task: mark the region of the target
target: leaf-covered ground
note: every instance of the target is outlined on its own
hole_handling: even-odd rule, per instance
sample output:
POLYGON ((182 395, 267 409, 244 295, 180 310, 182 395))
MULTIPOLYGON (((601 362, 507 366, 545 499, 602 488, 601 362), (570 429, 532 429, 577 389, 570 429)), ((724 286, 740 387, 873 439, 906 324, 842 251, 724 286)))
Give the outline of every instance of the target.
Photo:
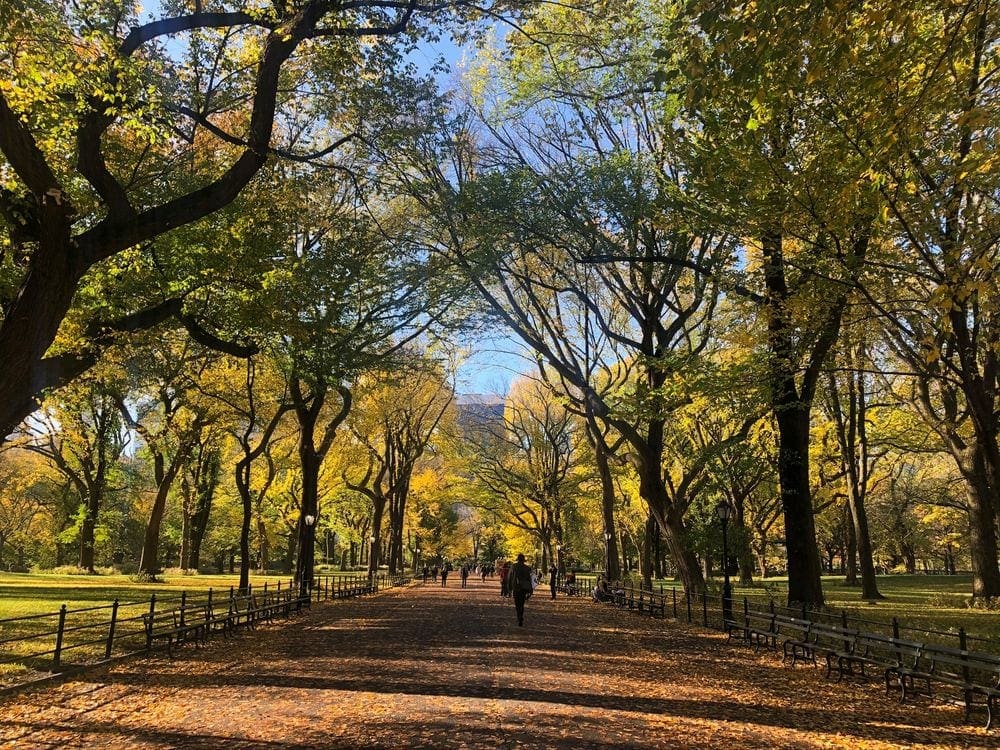
POLYGON ((1000 733, 964 724, 956 707, 924 702, 899 706, 876 682, 834 684, 811 667, 787 668, 777 657, 726 644, 721 636, 583 601, 537 596, 528 602, 525 628, 517 627, 512 604, 499 598, 497 580, 464 588, 417 585, 361 600, 322 604, 284 624, 214 641, 204 648, 185 647, 172 659, 137 660, 45 690, 7 698, 0 706, 0 746, 22 748, 362 748, 728 748, 959 748, 1000 746, 1000 733))

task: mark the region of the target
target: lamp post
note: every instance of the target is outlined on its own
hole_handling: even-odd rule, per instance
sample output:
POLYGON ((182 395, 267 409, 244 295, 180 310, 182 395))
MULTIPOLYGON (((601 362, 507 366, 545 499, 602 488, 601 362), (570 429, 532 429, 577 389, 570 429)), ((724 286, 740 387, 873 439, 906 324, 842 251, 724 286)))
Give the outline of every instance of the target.
POLYGON ((369 538, 370 545, 369 556, 369 577, 374 577, 377 573, 378 566, 377 541, 376 534, 372 533, 369 538))
POLYGON ((311 598, 311 594, 313 579, 315 544, 315 515, 307 514, 303 516, 304 531, 302 548, 300 552, 301 561, 300 592, 300 598, 307 600, 311 598))
POLYGON ((420 547, 415 547, 414 570, 414 574, 418 573, 420 569, 420 559, 421 551, 420 547))
POLYGON ((732 607, 732 590, 729 577, 728 554, 728 522, 733 511, 726 501, 720 501, 714 509, 721 522, 723 546, 723 570, 724 580, 723 584, 722 605, 724 629, 728 631, 728 623, 733 620, 732 607))

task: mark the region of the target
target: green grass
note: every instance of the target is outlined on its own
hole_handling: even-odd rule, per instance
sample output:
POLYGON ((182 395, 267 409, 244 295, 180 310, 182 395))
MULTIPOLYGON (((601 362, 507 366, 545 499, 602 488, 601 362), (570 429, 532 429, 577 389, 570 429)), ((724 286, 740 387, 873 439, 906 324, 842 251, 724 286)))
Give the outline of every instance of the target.
MULTIPOLYGON (((205 592, 209 589, 228 592, 229 587, 238 584, 238 575, 166 575, 160 583, 139 583, 132 581, 126 575, 101 575, 95 576, 40 573, 19 574, 13 573, 0 573, 0 619, 55 612, 65 603, 70 610, 110 603, 114 600, 127 601, 148 600, 154 592, 158 598, 177 597, 183 590, 205 592)), ((279 580, 286 584, 290 578, 286 576, 251 576, 251 583, 255 586, 264 584, 275 585, 279 580)))
MULTIPOLYGON (((889 633, 894 616, 900 624, 902 637, 907 637, 906 629, 948 633, 937 640, 958 646, 958 628, 964 628, 970 639, 969 647, 1000 653, 1000 611, 970 606, 972 582, 970 576, 891 575, 878 577, 879 590, 886 598, 873 603, 861 600, 859 588, 845 586, 842 576, 827 576, 822 579, 827 608, 835 612, 846 611, 849 617, 871 622, 869 629, 889 633), (973 643, 976 638, 994 641, 989 645, 973 643)), ((734 596, 738 608, 744 595, 753 602, 764 603, 773 598, 778 606, 784 605, 787 599, 787 578, 768 578, 745 587, 734 582, 734 596)), ((656 580, 653 588, 680 588, 680 584, 673 579, 656 580)), ((711 595, 720 596, 721 580, 709 582, 711 595)), ((596 576, 577 575, 577 581, 595 580, 596 576)))
MULTIPOLYGON (((969 636, 1000 641, 1000 617, 996 610, 969 607, 972 585, 970 576, 891 575, 878 577, 878 587, 885 599, 871 602, 862 601, 859 588, 846 586, 842 576, 823 577, 823 585, 827 608, 838 611, 845 610, 848 615, 888 626, 894 616, 902 628, 942 631, 955 634, 956 646, 958 629, 963 627, 969 636)), ((759 599, 771 593, 780 604, 786 599, 787 583, 786 579, 769 579, 750 588, 734 587, 734 596, 759 599)))
MULTIPOLYGON (((197 595, 212 589, 215 595, 225 600, 231 587, 238 585, 238 575, 188 575, 165 573, 157 583, 137 582, 124 575, 80 575, 61 573, 39 573, 21 574, 0 572, 0 621, 0 641, 12 641, 0 644, 0 684, 17 679, 33 666, 44 671, 51 663, 51 655, 46 652, 54 648, 59 609, 64 603, 68 611, 65 623, 64 663, 90 662, 103 657, 111 616, 110 604, 117 599, 120 603, 115 634, 115 654, 141 648, 145 644, 141 615, 148 612, 151 594, 156 594, 158 601, 176 603, 182 591, 197 595)), ((251 575, 250 580, 253 587, 289 585, 289 575, 251 575)), ((359 573, 320 570, 318 576, 355 576, 359 573)))

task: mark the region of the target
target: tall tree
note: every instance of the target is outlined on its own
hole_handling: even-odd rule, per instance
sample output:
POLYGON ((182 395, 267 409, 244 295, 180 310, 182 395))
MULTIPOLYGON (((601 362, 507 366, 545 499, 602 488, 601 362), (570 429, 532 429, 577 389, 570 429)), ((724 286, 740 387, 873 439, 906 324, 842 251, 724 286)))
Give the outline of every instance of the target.
POLYGON ((95 573, 95 530, 113 472, 127 445, 127 436, 115 401, 107 387, 96 381, 89 381, 61 394, 58 400, 50 399, 47 409, 28 422, 30 432, 27 440, 20 443, 28 450, 47 457, 76 490, 80 503, 79 554, 78 565, 89 573, 95 573))
POLYGON ((379 70, 412 78, 404 53, 420 38, 475 19, 481 11, 455 2, 425 7, 413 1, 360 0, 347 6, 327 0, 310 0, 253 10, 166 3, 156 7, 154 20, 140 21, 138 5, 122 2, 74 5, 48 1, 26 4, 7 16, 0 34, 0 152, 3 158, 0 191, 4 271, 0 299, 0 431, 5 436, 35 408, 39 394, 68 382, 94 363, 101 345, 116 331, 146 328, 172 317, 197 334, 204 331, 180 295, 169 293, 147 306, 126 305, 116 316, 73 320, 85 338, 53 351, 52 345, 86 281, 131 252, 136 260, 154 257, 159 239, 172 230, 192 224, 229 205, 273 157, 333 165, 338 149, 358 136, 377 136, 393 111, 394 99, 357 107, 348 118, 336 106, 359 103, 358 89, 377 89, 363 70, 379 70), (292 125, 306 111, 308 126, 292 125))

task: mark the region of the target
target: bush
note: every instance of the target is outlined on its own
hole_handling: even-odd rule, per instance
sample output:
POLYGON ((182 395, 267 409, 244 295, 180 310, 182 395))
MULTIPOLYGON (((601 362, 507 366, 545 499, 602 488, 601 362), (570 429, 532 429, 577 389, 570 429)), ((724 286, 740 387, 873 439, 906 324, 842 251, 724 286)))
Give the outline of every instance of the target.
POLYGON ((194 569, 173 568, 169 568, 162 571, 164 575, 177 576, 195 576, 199 574, 199 571, 194 569))
MULTIPOLYGON (((63 575, 92 575, 86 569, 75 565, 63 565, 51 569, 45 572, 63 575)), ((113 575, 117 572, 111 567, 95 567, 94 575, 113 575)))
POLYGON ((1000 597, 979 597, 965 600, 967 606, 971 609, 989 611, 1000 611, 1000 597))

